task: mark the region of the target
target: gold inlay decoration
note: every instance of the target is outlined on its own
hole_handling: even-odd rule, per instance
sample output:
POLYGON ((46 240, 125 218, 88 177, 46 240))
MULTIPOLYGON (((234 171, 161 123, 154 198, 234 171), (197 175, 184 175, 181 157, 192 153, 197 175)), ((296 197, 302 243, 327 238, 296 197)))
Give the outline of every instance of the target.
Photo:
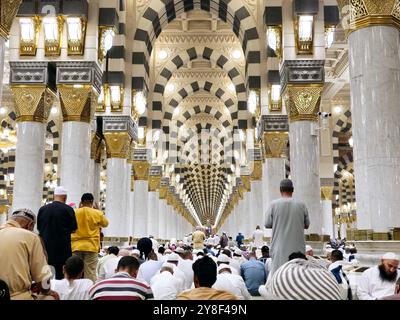
POLYGON ((96 134, 94 134, 92 139, 91 146, 91 159, 94 159, 96 163, 101 163, 102 155, 104 147, 104 143, 100 137, 96 134))
POLYGON ((400 29, 400 0, 337 0, 342 19, 342 24, 344 29, 348 34, 354 31, 371 26, 378 25, 389 25, 400 29))
POLYGON ((107 158, 119 158, 128 159, 131 140, 131 138, 128 132, 105 132, 104 135, 106 146, 107 158))
POLYGON ((254 181, 261 181, 262 179, 262 173, 263 165, 262 161, 253 161, 252 164, 251 180, 254 181))
POLYGON ((164 186, 162 187, 160 187, 159 192, 159 198, 162 199, 166 199, 168 188, 164 186))
POLYGON ((148 186, 148 190, 151 192, 157 191, 157 189, 159 189, 160 182, 161 180, 161 176, 149 176, 148 186))
POLYGON ((264 142, 265 156, 267 158, 286 158, 286 152, 289 136, 287 132, 264 132, 263 138, 264 142))
POLYGON ((149 165, 148 161, 141 161, 133 160, 132 163, 132 167, 134 171, 134 174, 135 180, 141 180, 139 181, 148 180, 150 164, 149 165))
POLYGON ((247 176, 247 175, 245 176, 241 176, 242 181, 243 185, 245 191, 250 192, 251 190, 251 176, 247 176))
POLYGON ((91 85, 59 85, 58 88, 60 94, 61 110, 62 108, 63 120, 64 122, 71 121, 85 122, 89 123, 93 116, 95 111, 94 104, 96 100, 95 94, 91 85))
POLYGON ((15 18, 22 0, 1 0, 0 3, 0 37, 7 39, 14 19, 15 18))
POLYGON ((320 106, 321 94, 323 89, 323 85, 310 85, 300 86, 288 85, 286 89, 284 94, 286 105, 286 109, 289 116, 289 122, 300 121, 318 121, 318 114, 320 106))
POLYGON ((48 119, 50 111, 56 96, 52 91, 44 86, 31 86, 28 85, 24 86, 11 86, 14 97, 15 103, 15 110, 17 118, 17 122, 25 121, 46 123, 48 119))
POLYGON ((324 200, 332 200, 333 186, 325 186, 321 187, 321 199, 324 200))

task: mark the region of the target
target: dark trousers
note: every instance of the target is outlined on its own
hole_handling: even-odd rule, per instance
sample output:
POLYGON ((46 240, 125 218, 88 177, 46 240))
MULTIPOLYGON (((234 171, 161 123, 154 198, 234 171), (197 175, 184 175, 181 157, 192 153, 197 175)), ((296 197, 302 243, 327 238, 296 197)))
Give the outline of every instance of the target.
POLYGON ((50 263, 48 264, 54 268, 53 272, 53 276, 55 271, 55 278, 56 280, 60 280, 64 279, 63 269, 64 263, 52 263, 48 262, 50 263))

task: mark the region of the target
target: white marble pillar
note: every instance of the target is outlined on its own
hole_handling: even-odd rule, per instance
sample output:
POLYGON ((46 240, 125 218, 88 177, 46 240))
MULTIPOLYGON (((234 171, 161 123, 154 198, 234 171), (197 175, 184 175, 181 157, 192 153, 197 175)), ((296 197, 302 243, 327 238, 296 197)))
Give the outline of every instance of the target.
POLYGON ((127 214, 127 218, 129 222, 129 226, 128 231, 129 229, 129 235, 133 237, 134 235, 134 211, 135 193, 131 191, 130 190, 130 185, 128 186, 129 190, 128 196, 128 200, 127 207, 128 205, 127 214))
POLYGON ((166 201, 163 199, 159 199, 158 204, 159 208, 158 212, 159 216, 158 217, 159 222, 158 235, 157 233, 158 238, 163 239, 163 240, 166 239, 166 201))
POLYGON ((5 213, 0 213, 0 226, 4 225, 6 223, 7 219, 7 214, 5 213))
POLYGON ((148 192, 148 231, 149 235, 153 235, 156 238, 159 232, 159 201, 159 197, 158 192, 148 192))
POLYGON ((134 183, 134 220, 133 224, 134 228, 134 232, 133 236, 136 238, 148 237, 148 219, 149 221, 148 212, 148 203, 147 199, 148 197, 148 184, 147 180, 136 180, 134 183))
POLYGON ((93 186, 92 188, 94 197, 96 202, 99 202, 100 200, 100 187, 101 175, 100 177, 101 171, 101 164, 96 162, 93 162, 93 177, 92 182, 93 180, 93 186))
POLYGON ((308 210, 310 221, 310 226, 306 233, 322 234, 322 221, 320 195, 319 160, 320 162, 319 151, 319 142, 318 135, 312 135, 312 128, 316 125, 311 121, 295 121, 290 123, 290 129, 289 133, 290 145, 291 176, 294 186, 294 198, 304 202, 308 210))
POLYGON ((253 222, 254 226, 252 231, 254 231, 257 225, 260 226, 261 230, 264 230, 264 220, 263 201, 264 203, 263 194, 263 182, 261 181, 252 181, 251 192, 251 203, 254 220, 253 222))
POLYGON ((285 177, 285 159, 279 158, 267 158, 263 166, 263 178, 262 182, 263 196, 263 209, 262 224, 264 228, 264 237, 272 237, 272 229, 265 229, 265 214, 268 208, 272 201, 281 198, 280 189, 280 183, 285 177))
POLYGON ((342 239, 347 237, 347 225, 346 223, 342 223, 340 227, 340 238, 342 239))
POLYGON ((73 202, 79 205, 82 194, 88 192, 91 188, 89 185, 89 175, 90 149, 91 145, 90 140, 90 124, 85 122, 69 121, 63 123, 62 133, 61 154, 60 184, 68 190, 68 202, 73 202))
POLYGON ((237 228, 237 232, 241 232, 246 238, 245 230, 246 232, 246 216, 244 213, 244 199, 239 199, 236 212, 235 211, 236 216, 237 228))
POLYGON ((242 212, 244 233, 245 239, 249 239, 254 227, 256 226, 253 226, 254 222, 253 215, 252 217, 251 198, 251 193, 249 192, 245 192, 244 194, 242 212))
POLYGON ((107 173, 106 208, 106 216, 109 221, 109 226, 103 230, 107 237, 126 237, 130 236, 128 218, 126 193, 125 191, 128 186, 126 186, 127 160, 122 158, 109 158, 107 161, 107 173))
POLYGON ((134 192, 131 191, 132 167, 132 163, 128 162, 127 160, 126 166, 125 183, 126 187, 124 191, 125 192, 126 202, 126 222, 128 226, 127 228, 128 232, 128 236, 133 236, 133 221, 134 199, 134 192))
POLYGON ((354 150, 354 160, 356 183, 357 217, 357 229, 373 229, 377 232, 385 232, 391 227, 400 227, 400 204, 399 200, 400 180, 400 110, 398 106, 400 99, 400 44, 399 29, 389 26, 371 26, 352 32, 349 37, 349 52, 350 78, 354 150))
POLYGON ((46 129, 45 124, 37 122, 19 122, 17 125, 17 142, 16 149, 15 170, 13 194, 13 210, 21 208, 30 208, 33 212, 37 213, 42 204, 44 166, 45 136, 46 129))
POLYGON ((332 201, 330 200, 322 200, 321 203, 322 203, 322 207, 323 225, 322 234, 327 235, 329 235, 333 240, 334 236, 333 217, 332 212, 332 201))

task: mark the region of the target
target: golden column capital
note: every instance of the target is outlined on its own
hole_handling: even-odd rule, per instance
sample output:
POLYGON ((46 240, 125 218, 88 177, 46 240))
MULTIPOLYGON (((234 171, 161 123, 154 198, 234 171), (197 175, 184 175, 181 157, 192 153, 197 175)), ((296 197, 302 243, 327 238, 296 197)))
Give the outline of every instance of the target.
POLYGON ((15 85, 11 87, 14 96, 15 104, 15 110, 17 118, 17 122, 25 121, 46 123, 48 119, 50 111, 55 99, 56 95, 50 89, 45 86, 41 85, 33 86, 35 85, 15 85))
POLYGON ((168 187, 166 186, 161 186, 159 190, 159 198, 162 199, 166 199, 167 194, 168 190, 168 187))
POLYGON ((251 180, 254 181, 261 181, 262 179, 263 162, 260 160, 255 160, 257 161, 252 161, 251 166, 252 170, 251 175, 251 180))
POLYGON ((128 159, 129 155, 129 149, 131 141, 131 138, 128 132, 105 132, 104 135, 106 146, 107 158, 119 158, 128 159))
POLYGON ((93 134, 91 145, 91 155, 90 153, 91 159, 95 160, 96 163, 101 163, 101 160, 104 147, 104 143, 100 137, 96 134, 93 134))
POLYGON ((148 185, 148 189, 150 192, 154 192, 158 190, 160 186, 161 176, 149 176, 148 185))
POLYGON ((0 3, 0 36, 7 40, 14 18, 15 18, 22 0, 1 0, 0 3))
POLYGON ((356 0, 358 1, 350 0, 337 0, 342 19, 342 23, 343 27, 348 34, 357 30, 371 26, 380 25, 393 26, 400 29, 400 0, 356 0))
POLYGON ((149 176, 149 172, 150 164, 146 161, 133 160, 131 163, 132 163, 132 166, 134 173, 135 180, 139 180, 141 181, 148 180, 149 176))
POLYGON ((58 90, 60 94, 61 110, 62 108, 63 120, 65 122, 70 121, 85 122, 89 123, 93 117, 95 109, 96 97, 95 91, 91 85, 58 85, 58 90))
POLYGON ((333 186, 325 186, 321 187, 321 199, 324 200, 332 200, 333 186))
POLYGON ((302 121, 318 121, 318 114, 320 106, 321 95, 323 88, 323 84, 310 84, 306 85, 288 85, 285 90, 284 95, 286 109, 289 115, 289 122, 302 121))
POLYGON ((275 131, 277 132, 264 132, 263 136, 264 144, 265 158, 286 158, 286 151, 289 138, 289 136, 288 132, 281 132, 275 131))

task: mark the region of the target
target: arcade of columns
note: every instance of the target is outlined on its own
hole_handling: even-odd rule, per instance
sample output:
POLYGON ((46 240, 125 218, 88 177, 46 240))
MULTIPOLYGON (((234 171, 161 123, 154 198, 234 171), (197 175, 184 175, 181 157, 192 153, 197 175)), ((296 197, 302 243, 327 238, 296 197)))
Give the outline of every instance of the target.
POLYGON ((5 83, 2 100, 7 109, 1 115, 3 131, 12 112, 15 116, 16 146, 2 149, 2 159, 16 157, 12 181, 3 168, 0 218, 4 221, 7 210, 26 206, 36 212, 42 206, 49 122, 53 120, 60 133, 60 150, 54 163, 57 167, 55 180, 69 190, 69 202, 78 203, 83 192, 92 192, 103 205, 110 224, 104 231, 108 241, 125 242, 151 234, 160 239, 181 238, 197 225, 212 225, 216 231, 226 231, 233 236, 240 232, 249 238, 257 225, 263 226, 263 216, 270 202, 279 197, 279 181, 289 175, 295 186, 295 197, 305 202, 310 213, 311 225, 307 233, 312 241, 317 235, 346 236, 346 229, 372 230, 377 237, 400 225, 397 196, 400 182, 400 112, 395 102, 400 100, 400 36, 400 0, 316 0, 214 1, 184 1, 185 7, 180 9, 173 2, 149 1, 86 0, 56 1, 53 7, 60 20, 57 52, 50 55, 39 24, 44 18, 42 1, 2 0, 0 6, 0 82, 5 83), (232 142, 244 156, 229 164, 184 165, 171 162, 174 146, 181 152, 191 140, 179 141, 180 129, 186 125, 195 131, 201 128, 237 131, 245 136, 232 142), (226 35, 239 38, 232 44, 210 44, 211 51, 225 53, 238 43, 242 57, 241 65, 232 59, 207 57, 201 29, 193 26, 200 21, 210 21, 209 38, 226 35), (175 36, 184 39, 182 47, 191 58, 186 61, 173 60, 175 71, 155 54, 167 48, 168 59, 173 59, 173 32, 178 23, 180 28, 175 36), (82 35, 80 43, 70 43, 69 32, 61 27, 70 18, 79 18, 82 35), (21 18, 40 17, 34 27, 33 42, 23 45, 21 18), (222 100, 221 110, 226 110, 221 119, 215 111, 188 113, 203 99, 220 104, 222 100), (177 96, 164 91, 168 81, 187 78, 191 76, 177 96), (104 49, 107 30, 114 30, 113 46, 107 53, 104 49), (202 59, 211 61, 198 67, 190 47, 203 53, 202 59), (218 79, 235 84, 234 93, 223 92, 218 79), (119 100, 107 102, 109 88, 119 87, 119 100), (257 96, 256 109, 249 112, 252 92, 257 96), (302 32, 312 29, 310 40, 302 41, 302 32), (299 28, 300 20, 312 17, 312 23, 299 28), (279 98, 273 97, 273 85, 280 85, 279 98), (336 34, 329 45, 329 32, 334 26, 336 34), (158 142, 155 137, 158 129, 166 134, 158 142), (9 67, 10 78, 2 80, 3 71, 9 67), (145 110, 139 110, 141 96, 146 100, 145 110), (216 190, 212 194, 201 191, 207 186, 216 190), (326 121, 319 111, 333 114, 326 121), (8 92, 13 98, 12 103, 5 103, 8 92), (275 35, 274 45, 270 43, 272 30, 275 35), (59 116, 51 111, 56 107, 60 110, 59 116))

